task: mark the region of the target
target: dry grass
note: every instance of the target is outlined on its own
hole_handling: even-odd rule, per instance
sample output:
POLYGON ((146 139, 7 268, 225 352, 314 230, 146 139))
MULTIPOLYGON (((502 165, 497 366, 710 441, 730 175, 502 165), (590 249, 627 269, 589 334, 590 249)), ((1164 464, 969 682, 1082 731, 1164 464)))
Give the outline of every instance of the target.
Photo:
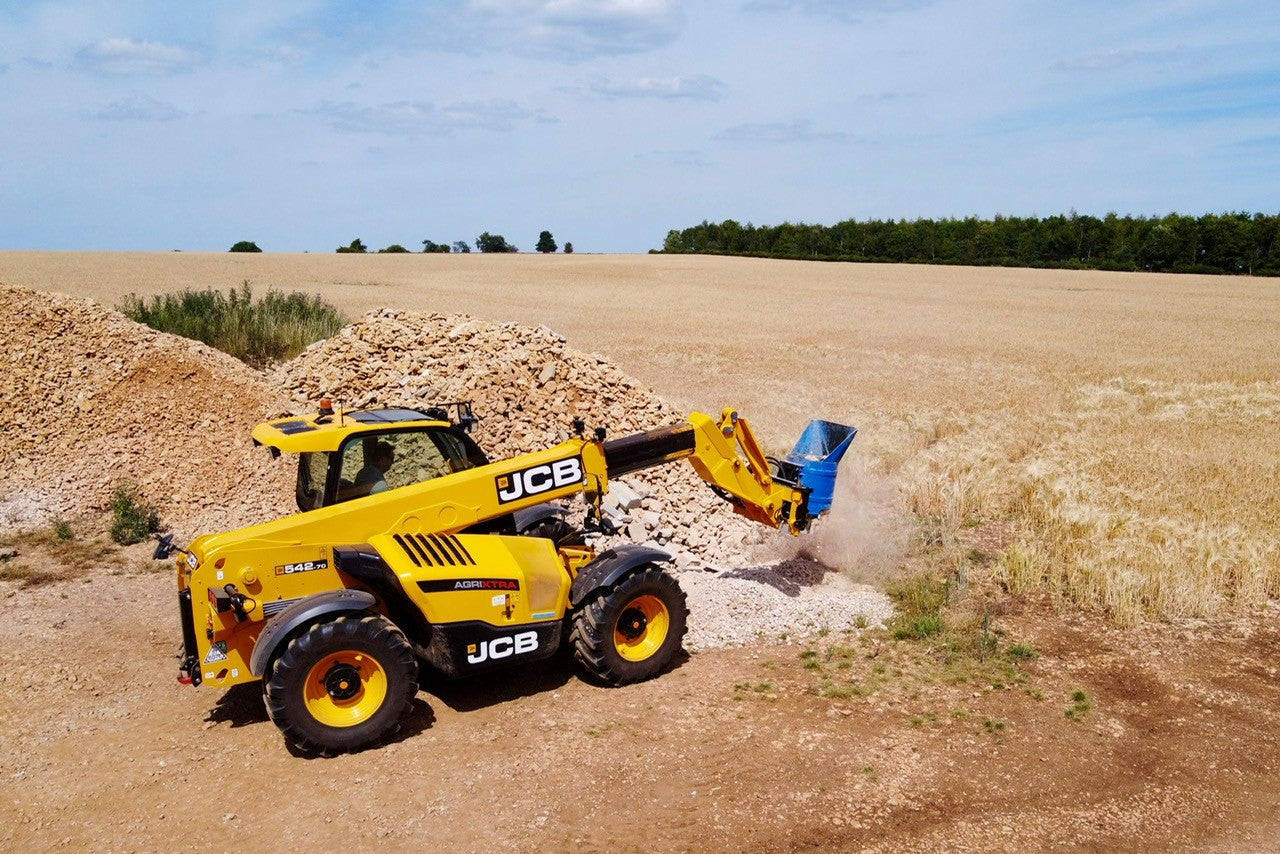
MULTIPOLYGON (((1280 290, 1274 281, 1210 277, 792 262, 687 256, 540 256, 0 253, 0 281, 91 296, 112 305, 125 294, 233 286, 248 278, 257 287, 320 293, 351 316, 378 305, 455 312, 550 325, 580 348, 601 352, 678 404, 711 410, 733 402, 779 447, 815 415, 859 424, 858 466, 892 486, 905 510, 915 513, 937 553, 963 563, 962 533, 977 522, 1009 522, 1018 536, 983 572, 1013 590, 1048 590, 1064 602, 1104 608, 1116 619, 1202 615, 1280 595, 1280 554, 1273 534, 1280 526, 1280 290)), ((602 413, 584 412, 589 421, 606 422, 602 413)))
POLYGON ((23 587, 32 587, 84 577, 92 570, 117 564, 118 549, 101 538, 81 539, 63 521, 48 529, 30 532, 0 541, 0 547, 15 549, 18 556, 0 560, 0 581, 20 582, 23 587))

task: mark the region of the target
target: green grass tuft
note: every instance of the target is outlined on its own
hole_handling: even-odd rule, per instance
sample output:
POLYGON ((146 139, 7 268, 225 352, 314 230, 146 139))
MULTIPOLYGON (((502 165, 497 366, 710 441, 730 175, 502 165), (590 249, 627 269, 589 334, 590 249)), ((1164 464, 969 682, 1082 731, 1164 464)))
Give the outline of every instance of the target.
POLYGON ((1092 708, 1092 704, 1083 690, 1076 690, 1071 695, 1072 705, 1065 709, 1065 716, 1069 719, 1075 721, 1082 720, 1092 708))
POLYGON ((59 519, 54 522, 52 533, 55 540, 60 543, 65 543, 73 541, 75 537, 73 530, 65 520, 59 519))
POLYGON ((148 300, 133 294, 128 295, 117 308, 128 317, 158 330, 201 341, 256 367, 263 367, 292 357, 314 342, 331 336, 345 324, 346 320, 339 310, 319 296, 271 291, 255 301, 249 282, 245 281, 239 289, 230 289, 225 293, 210 289, 157 295, 148 300))
POLYGON ((126 484, 117 485, 111 501, 111 509, 113 517, 110 533, 112 540, 121 545, 130 545, 142 542, 161 528, 157 510, 138 495, 136 487, 126 484))
POLYGON ((941 610, 948 599, 948 587, 945 582, 941 583, 927 573, 891 584, 886 591, 896 604, 897 612, 889 624, 895 639, 924 639, 941 634, 945 626, 941 610))
POLYGON ((1038 657, 1039 653, 1032 645, 1025 643, 1021 643, 1011 646, 1006 652, 1007 657, 1016 661, 1026 661, 1034 659, 1038 657))

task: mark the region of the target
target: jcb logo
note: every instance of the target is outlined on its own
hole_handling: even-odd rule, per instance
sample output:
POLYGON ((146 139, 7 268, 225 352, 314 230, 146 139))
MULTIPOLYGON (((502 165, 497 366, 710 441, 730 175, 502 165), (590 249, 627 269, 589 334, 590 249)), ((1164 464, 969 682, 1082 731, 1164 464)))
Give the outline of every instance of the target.
POLYGON ((527 631, 513 636, 501 637, 488 641, 482 641, 478 644, 469 644, 467 650, 467 661, 471 664, 479 664, 489 660, 495 660, 526 653, 532 652, 538 648, 538 640, 536 631, 527 631))
POLYGON ((525 497, 539 494, 580 482, 583 478, 582 460, 578 457, 571 458, 535 466, 495 478, 499 503, 508 503, 525 497))

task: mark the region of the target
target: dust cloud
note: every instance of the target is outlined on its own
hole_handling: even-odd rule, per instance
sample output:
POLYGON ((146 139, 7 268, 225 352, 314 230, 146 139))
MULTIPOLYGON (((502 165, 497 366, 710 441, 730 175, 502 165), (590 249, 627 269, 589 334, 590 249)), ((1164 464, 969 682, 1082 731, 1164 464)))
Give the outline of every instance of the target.
POLYGON ((895 480, 875 471, 864 458, 851 454, 840 465, 834 498, 830 511, 814 521, 809 531, 796 538, 782 532, 772 535, 763 543, 755 556, 762 561, 779 562, 800 558, 815 561, 831 569, 839 571, 855 582, 867 584, 883 589, 885 582, 897 572, 907 552, 910 541, 910 528, 895 480))

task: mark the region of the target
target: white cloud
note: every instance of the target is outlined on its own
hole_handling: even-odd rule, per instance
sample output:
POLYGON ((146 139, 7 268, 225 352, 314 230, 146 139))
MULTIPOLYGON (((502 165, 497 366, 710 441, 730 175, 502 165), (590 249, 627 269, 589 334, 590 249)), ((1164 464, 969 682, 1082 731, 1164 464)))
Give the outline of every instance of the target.
POLYGON ((715 139, 723 141, 758 143, 786 143, 828 141, 846 141, 852 138, 843 132, 821 131, 815 130, 809 120, 797 120, 791 122, 749 123, 732 126, 721 131, 715 135, 715 139))
POLYGON ((75 67, 87 72, 109 76, 165 76, 189 71, 207 60, 202 51, 189 47, 123 38, 109 38, 84 47, 75 56, 75 67))
POLYGON ((746 11, 761 12, 798 12, 829 17, 841 21, 856 21, 869 14, 880 14, 913 10, 930 5, 935 0, 751 0, 743 6, 746 11))
POLYGON ((663 46, 675 38, 684 20, 681 10, 670 0, 470 0, 470 8, 493 21, 511 27, 515 38, 511 45, 517 52, 550 55, 572 60, 608 55, 643 52, 663 46))
POLYGON ((693 149, 656 149, 649 152, 639 152, 634 155, 634 159, 638 161, 653 161, 665 164, 692 167, 705 168, 713 165, 712 161, 707 159, 705 152, 693 149))
POLYGON ((1077 57, 1055 63, 1053 67, 1058 70, 1077 71, 1107 71, 1138 63, 1164 61, 1178 58, 1184 50, 1180 49, 1164 49, 1162 50, 1114 50, 1077 57))
POLYGON ((681 99, 704 101, 714 101, 723 99, 726 87, 719 79, 706 75, 689 77, 645 77, 622 81, 599 81, 591 85, 591 90, 597 94, 613 98, 654 98, 674 100, 681 99))
POLYGON ((93 118, 104 121, 136 121, 155 122, 172 121, 185 118, 188 114, 174 105, 157 100, 143 94, 136 94, 111 103, 91 115, 93 118))
POLYGON ((374 105, 359 105, 352 102, 326 102, 303 112, 324 118, 336 129, 349 132, 381 134, 391 136, 446 136, 460 130, 510 131, 520 122, 529 121, 546 122, 554 120, 540 111, 529 110, 510 100, 496 99, 485 101, 462 102, 439 107, 429 102, 404 101, 374 105))
POLYGON ((272 44, 248 49, 242 54, 249 60, 262 63, 285 65, 296 64, 306 58, 306 54, 298 47, 288 44, 272 44))

